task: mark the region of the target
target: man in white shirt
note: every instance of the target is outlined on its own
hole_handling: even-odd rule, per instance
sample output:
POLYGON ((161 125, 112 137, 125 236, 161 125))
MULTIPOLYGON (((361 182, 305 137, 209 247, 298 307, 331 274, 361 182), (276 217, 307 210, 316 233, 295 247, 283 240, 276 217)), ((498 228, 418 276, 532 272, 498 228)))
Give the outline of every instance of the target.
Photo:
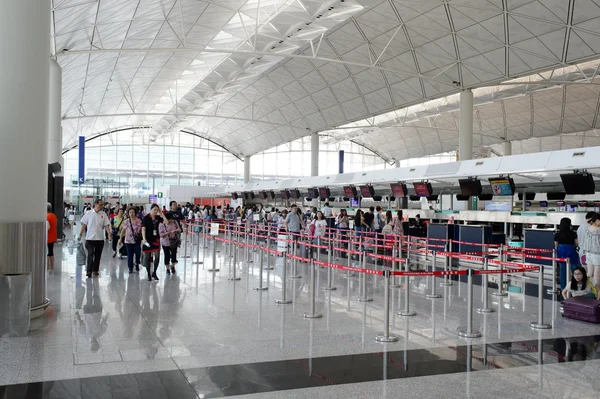
POLYGON ((94 202, 94 209, 86 213, 81 220, 81 224, 80 239, 82 239, 85 231, 85 245, 87 252, 87 258, 86 277, 99 276, 99 269, 101 256, 104 245, 105 230, 110 241, 112 234, 110 227, 110 222, 109 218, 103 210, 103 201, 99 199, 94 202))
POLYGON ((586 232, 590 224, 590 219, 594 216, 595 212, 588 212, 585 217, 586 221, 584 224, 580 225, 577 231, 577 236, 580 249, 579 254, 583 264, 585 265, 587 260, 585 256, 586 245, 585 238, 586 232))

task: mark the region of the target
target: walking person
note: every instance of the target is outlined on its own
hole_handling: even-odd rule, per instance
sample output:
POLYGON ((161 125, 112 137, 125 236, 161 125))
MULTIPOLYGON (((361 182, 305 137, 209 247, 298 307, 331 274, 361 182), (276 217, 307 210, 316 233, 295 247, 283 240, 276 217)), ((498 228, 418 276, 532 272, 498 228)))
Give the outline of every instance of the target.
POLYGON ((53 274, 54 270, 54 245, 57 240, 57 223, 58 223, 56 215, 52 211, 52 205, 49 203, 47 203, 47 246, 48 250, 47 257, 47 271, 53 274))
POLYGON ((163 216, 158 205, 154 203, 151 207, 150 213, 143 218, 142 223, 142 260, 148 275, 148 281, 159 280, 156 273, 160 260, 160 248, 159 225, 163 220, 163 216), (153 272, 151 272, 152 262, 154 266, 153 272))
POLYGON ((87 252, 87 257, 86 274, 87 278, 95 277, 99 276, 99 270, 101 257, 104 246, 104 235, 107 234, 110 241, 112 233, 110 229, 110 220, 103 210, 103 200, 97 199, 94 203, 94 210, 87 211, 81 220, 80 239, 83 239, 85 231, 85 245, 87 252))
POLYGON ((568 281, 568 274, 572 273, 575 268, 580 265, 579 262, 579 255, 576 248, 578 247, 578 238, 576 233, 572 229, 572 221, 568 218, 562 218, 560 222, 558 233, 555 234, 554 239, 558 258, 569 258, 571 262, 571 270, 567 272, 566 263, 562 262, 560 264, 560 287, 561 291, 565 289, 568 281))
POLYGON ((585 252, 587 275, 595 284, 600 284, 600 214, 594 214, 590 219, 588 228, 585 231, 585 252))
POLYGON ((141 231, 142 227, 142 221, 137 215, 137 211, 134 207, 130 207, 127 212, 129 216, 122 229, 120 241, 125 243, 125 245, 127 252, 129 274, 134 273, 134 256, 135 258, 135 272, 139 272, 139 266, 141 262, 141 245, 142 235, 141 231))
POLYGON ((164 261, 167 275, 174 274, 176 273, 175 265, 179 239, 177 234, 181 232, 181 230, 178 223, 174 219, 172 212, 166 212, 163 223, 159 223, 159 233, 165 258, 164 261))
POLYGON ((122 254, 118 244, 120 242, 119 238, 121 237, 122 233, 122 227, 125 220, 124 212, 122 209, 118 209, 116 215, 112 219, 111 223, 112 227, 112 242, 113 258, 115 258, 117 254, 117 250, 119 250, 119 258, 122 259, 122 254))

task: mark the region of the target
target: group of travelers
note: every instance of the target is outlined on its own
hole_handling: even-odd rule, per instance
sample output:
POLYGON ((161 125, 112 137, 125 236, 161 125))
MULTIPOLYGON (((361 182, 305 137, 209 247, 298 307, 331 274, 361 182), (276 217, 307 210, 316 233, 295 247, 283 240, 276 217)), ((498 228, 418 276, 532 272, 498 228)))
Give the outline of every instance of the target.
POLYGON ((586 215, 586 223, 579 226, 576 233, 573 229, 570 218, 563 218, 560 223, 559 230, 554 237, 557 258, 570 260, 571 281, 567 281, 567 268, 565 263, 561 265, 559 273, 560 285, 564 299, 571 297, 581 296, 600 299, 600 214, 590 211, 586 215))

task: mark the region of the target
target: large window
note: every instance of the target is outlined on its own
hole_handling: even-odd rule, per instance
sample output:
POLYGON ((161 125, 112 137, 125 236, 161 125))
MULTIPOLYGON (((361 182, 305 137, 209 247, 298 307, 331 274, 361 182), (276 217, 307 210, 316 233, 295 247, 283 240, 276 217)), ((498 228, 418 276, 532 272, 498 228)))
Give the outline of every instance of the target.
MULTIPOLYGON (((147 131, 142 130, 132 130, 109 134, 86 142, 86 183, 82 188, 82 194, 99 194, 98 189, 105 195, 145 196, 156 192, 156 188, 165 185, 206 185, 241 184, 243 180, 243 162, 222 148, 202 138, 180 132, 149 143, 147 131)), ((310 137, 305 137, 251 156, 251 181, 272 180, 310 175, 310 137)), ((344 169, 346 173, 395 167, 364 147, 351 141, 329 144, 325 143, 327 138, 323 137, 320 144, 319 165, 319 175, 338 174, 340 149, 344 151, 344 169)), ((70 188, 77 187, 78 151, 74 150, 65 153, 65 187, 70 188)), ((447 153, 416 159, 403 160, 399 163, 402 167, 455 161, 456 153, 447 153)))

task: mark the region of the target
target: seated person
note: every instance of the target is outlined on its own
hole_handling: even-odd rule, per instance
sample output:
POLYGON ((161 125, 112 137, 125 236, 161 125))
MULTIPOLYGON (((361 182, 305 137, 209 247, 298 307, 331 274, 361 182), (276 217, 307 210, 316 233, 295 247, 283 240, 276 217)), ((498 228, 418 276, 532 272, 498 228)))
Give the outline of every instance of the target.
POLYGON ((593 282, 587 276, 586 269, 581 266, 579 266, 574 269, 571 280, 564 289, 562 293, 563 298, 566 299, 570 297, 576 297, 581 296, 583 297, 600 299, 598 292, 600 291, 598 286, 594 286, 593 282))

